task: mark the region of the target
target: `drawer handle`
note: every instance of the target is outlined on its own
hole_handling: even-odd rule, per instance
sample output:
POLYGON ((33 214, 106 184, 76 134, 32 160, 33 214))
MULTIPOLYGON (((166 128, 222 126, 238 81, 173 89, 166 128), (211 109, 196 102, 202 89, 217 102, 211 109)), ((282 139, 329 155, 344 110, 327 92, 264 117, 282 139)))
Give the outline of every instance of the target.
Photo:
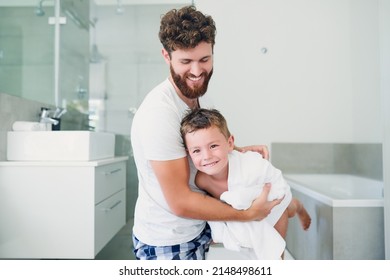
POLYGON ((107 212, 111 211, 120 204, 123 202, 120 200, 118 201, 111 206, 111 207, 103 209, 106 213, 107 212))
POLYGON ((113 169, 115 170, 108 171, 104 173, 106 176, 111 175, 115 173, 119 172, 123 169, 119 168, 117 169, 113 169))

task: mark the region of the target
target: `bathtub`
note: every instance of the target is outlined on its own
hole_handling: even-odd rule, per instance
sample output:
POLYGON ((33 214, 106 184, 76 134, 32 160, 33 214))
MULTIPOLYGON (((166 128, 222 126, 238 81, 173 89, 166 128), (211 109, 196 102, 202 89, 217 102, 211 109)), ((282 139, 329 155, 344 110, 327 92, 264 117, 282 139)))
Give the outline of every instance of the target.
POLYGON ((345 174, 283 174, 292 189, 293 196, 301 200, 312 218, 312 224, 308 231, 303 231, 297 218, 290 219, 286 240, 288 250, 295 259, 384 259, 384 223, 383 200, 383 182, 371 179, 345 174))

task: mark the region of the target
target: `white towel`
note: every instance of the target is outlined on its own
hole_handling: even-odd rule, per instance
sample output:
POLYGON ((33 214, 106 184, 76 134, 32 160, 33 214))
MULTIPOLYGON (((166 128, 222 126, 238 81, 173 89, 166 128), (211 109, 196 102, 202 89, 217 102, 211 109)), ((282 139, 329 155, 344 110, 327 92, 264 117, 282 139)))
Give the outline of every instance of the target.
POLYGON ((45 131, 46 129, 46 124, 37 122, 21 121, 17 121, 13 123, 12 127, 13 131, 45 131))
POLYGON ((224 247, 230 250, 247 253, 245 255, 251 259, 266 260, 276 260, 281 259, 281 256, 284 251, 286 243, 279 233, 265 220, 260 221, 244 222, 208 222, 211 228, 213 241, 219 243, 223 243, 224 247), (253 250, 253 254, 248 253, 248 249, 253 250))
POLYGON ((272 184, 268 199, 270 201, 281 198, 290 190, 290 188, 282 176, 281 171, 273 166, 269 161, 262 158, 261 155, 255 152, 251 152, 241 153, 233 150, 229 155, 229 169, 228 188, 229 192, 233 191, 233 194, 222 194, 221 199, 225 196, 232 196, 228 199, 234 208, 241 209, 246 209, 250 207, 254 198, 255 198, 260 194, 265 183, 270 183, 272 184), (235 207, 234 203, 240 203, 242 208, 235 207), (245 191, 241 191, 244 187, 245 191), (237 194, 238 198, 234 198, 237 194))
POLYGON ((255 198, 259 196, 265 183, 270 182, 272 186, 267 200, 272 200, 286 196, 278 206, 274 207, 269 216, 261 221, 245 222, 209 222, 212 232, 212 237, 215 242, 222 242, 225 248, 236 251, 241 251, 248 252, 248 248, 253 249, 252 259, 263 259, 267 260, 280 259, 286 245, 285 241, 275 229, 274 226, 290 202, 292 195, 289 187, 283 178, 280 171, 272 166, 267 160, 262 159, 259 154, 250 152, 242 153, 234 151, 229 155, 229 167, 228 190, 221 195, 220 199, 231 205, 237 209, 245 209, 249 208, 255 198))

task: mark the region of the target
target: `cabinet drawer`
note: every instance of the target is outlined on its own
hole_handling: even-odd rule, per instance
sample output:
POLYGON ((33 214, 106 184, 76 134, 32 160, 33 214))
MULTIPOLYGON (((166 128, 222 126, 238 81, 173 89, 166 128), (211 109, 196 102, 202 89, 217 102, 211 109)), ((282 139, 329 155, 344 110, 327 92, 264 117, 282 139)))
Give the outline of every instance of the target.
POLYGON ((95 256, 112 238, 125 224, 125 190, 123 190, 103 201, 95 206, 95 256))
POLYGON ((120 162, 97 167, 95 174, 95 188, 96 186, 95 193, 95 204, 97 204, 113 194, 124 188, 126 183, 126 166, 125 162, 120 162))

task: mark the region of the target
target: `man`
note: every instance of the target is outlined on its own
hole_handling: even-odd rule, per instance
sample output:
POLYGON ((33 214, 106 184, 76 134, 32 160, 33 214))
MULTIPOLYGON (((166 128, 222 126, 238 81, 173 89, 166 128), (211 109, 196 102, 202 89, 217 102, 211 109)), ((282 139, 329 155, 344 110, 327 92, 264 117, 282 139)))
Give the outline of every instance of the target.
MULTIPOLYGON (((136 205, 133 233, 134 250, 137 259, 204 259, 211 239, 210 230, 205 221, 242 221, 259 220, 265 218, 274 206, 280 203, 281 199, 268 202, 267 198, 270 186, 266 186, 259 198, 255 200, 248 210, 237 210, 220 201, 205 194, 194 185, 193 181, 196 170, 189 161, 180 134, 180 122, 185 113, 190 109, 208 106, 208 101, 204 98, 213 70, 213 47, 215 43, 216 26, 212 18, 201 13, 193 5, 177 10, 171 10, 162 17, 159 35, 163 47, 162 54, 170 69, 170 76, 148 94, 139 108, 133 120, 131 138, 139 182, 139 194, 136 205)), ((257 150, 266 154, 266 147, 256 146, 257 150)))

